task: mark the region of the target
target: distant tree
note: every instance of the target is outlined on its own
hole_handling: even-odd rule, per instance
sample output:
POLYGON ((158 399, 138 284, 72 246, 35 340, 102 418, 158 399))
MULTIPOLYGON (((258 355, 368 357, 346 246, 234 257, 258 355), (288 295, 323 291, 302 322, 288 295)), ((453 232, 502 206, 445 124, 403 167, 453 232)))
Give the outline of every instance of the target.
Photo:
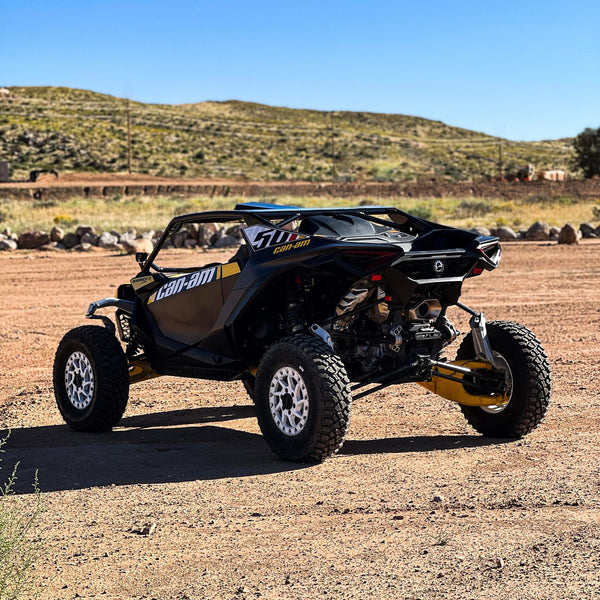
POLYGON ((587 128, 574 138, 573 144, 575 152, 575 156, 574 161, 575 165, 583 171, 584 177, 589 178, 595 176, 600 176, 600 128, 596 129, 587 128))

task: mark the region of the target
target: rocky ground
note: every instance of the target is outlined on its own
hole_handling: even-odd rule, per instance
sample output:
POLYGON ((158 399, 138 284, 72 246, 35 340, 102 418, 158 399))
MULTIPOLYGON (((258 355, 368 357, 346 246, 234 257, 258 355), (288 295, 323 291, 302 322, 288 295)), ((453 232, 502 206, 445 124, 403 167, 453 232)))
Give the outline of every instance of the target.
MULTIPOLYGON (((33 504, 30 484, 37 468, 45 506, 37 531, 45 546, 37 571, 43 599, 249 599, 366 598, 431 599, 481 598, 544 599, 590 598, 600 596, 600 507, 598 459, 600 412, 598 340, 600 329, 600 242, 587 239, 578 246, 530 243, 506 244, 500 269, 466 283, 463 302, 485 311, 488 319, 514 319, 532 328, 545 345, 553 367, 554 397, 545 423, 523 440, 507 442, 482 438, 470 429, 456 406, 411 384, 390 389, 355 402, 349 436, 340 454, 318 466, 288 465, 271 454, 260 436, 252 406, 240 385, 162 378, 132 387, 130 405, 119 427, 107 435, 77 434, 63 425, 54 404, 51 382, 52 355, 64 331, 81 324, 89 301, 110 295, 135 272, 134 258, 101 251, 78 255, 19 251, 0 255, 0 427, 12 429, 2 474, 20 459, 17 503, 33 504)), ((464 332, 467 321, 456 310, 450 315, 464 332)), ((224 254, 207 252, 207 262, 223 259, 224 254)))

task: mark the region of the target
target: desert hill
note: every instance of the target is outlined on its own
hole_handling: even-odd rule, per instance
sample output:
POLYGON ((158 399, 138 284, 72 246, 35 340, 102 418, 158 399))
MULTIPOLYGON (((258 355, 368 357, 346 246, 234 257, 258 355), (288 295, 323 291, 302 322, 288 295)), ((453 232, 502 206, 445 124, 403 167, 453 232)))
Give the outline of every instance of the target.
POLYGON ((132 170, 136 173, 172 177, 242 178, 257 181, 290 180, 319 181, 403 181, 433 177, 455 181, 484 178, 498 173, 500 153, 504 170, 513 171, 531 162, 538 168, 567 168, 572 152, 570 139, 550 140, 535 142, 516 142, 446 125, 441 122, 412 116, 363 112, 327 112, 274 107, 249 102, 233 101, 177 105, 146 104, 84 90, 55 87, 9 87, 0 97, 0 160, 10 161, 12 179, 25 179, 32 169, 48 168, 59 171, 120 172, 127 170, 128 154, 128 116, 130 121, 132 170))

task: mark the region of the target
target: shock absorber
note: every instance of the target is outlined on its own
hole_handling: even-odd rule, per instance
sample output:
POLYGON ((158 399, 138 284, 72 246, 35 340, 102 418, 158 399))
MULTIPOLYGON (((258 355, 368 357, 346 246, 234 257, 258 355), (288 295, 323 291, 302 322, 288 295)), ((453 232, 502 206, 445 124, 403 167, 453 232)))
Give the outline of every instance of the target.
POLYGON ((303 290, 302 281, 299 276, 295 276, 290 279, 288 286, 286 288, 287 302, 286 319, 291 332, 296 332, 304 330, 304 323, 301 294, 303 290))

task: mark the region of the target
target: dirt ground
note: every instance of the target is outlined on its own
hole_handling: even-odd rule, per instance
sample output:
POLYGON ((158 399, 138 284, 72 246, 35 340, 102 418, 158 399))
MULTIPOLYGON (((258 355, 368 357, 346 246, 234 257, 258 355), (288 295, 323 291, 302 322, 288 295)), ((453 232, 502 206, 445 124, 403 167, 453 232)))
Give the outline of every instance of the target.
MULTIPOLYGON (((550 355, 554 381, 553 399, 545 422, 524 440, 507 442, 482 438, 468 427, 458 407, 411 384, 389 389, 355 402, 348 438, 340 454, 317 466, 287 464, 272 454, 261 438, 251 404, 240 385, 164 378, 133 386, 127 412, 117 429, 107 434, 78 434, 63 425, 54 404, 51 380, 52 356, 63 333, 83 323, 89 301, 116 294, 116 286, 135 273, 134 258, 101 252, 83 255, 14 252, 0 254, 0 427, 12 428, 1 476, 19 459, 18 503, 33 503, 30 484, 37 468, 45 506, 37 531, 46 546, 37 570, 43 599, 311 599, 316 598, 363 599, 567 599, 600 597, 599 347, 600 327, 600 243, 593 241, 573 247, 534 243, 506 245, 500 269, 467 282, 462 301, 485 312, 488 319, 517 320, 534 330, 550 355)), ((465 332, 466 320, 457 309, 449 316, 465 332)), ((221 257, 208 252, 207 263, 221 257)))

